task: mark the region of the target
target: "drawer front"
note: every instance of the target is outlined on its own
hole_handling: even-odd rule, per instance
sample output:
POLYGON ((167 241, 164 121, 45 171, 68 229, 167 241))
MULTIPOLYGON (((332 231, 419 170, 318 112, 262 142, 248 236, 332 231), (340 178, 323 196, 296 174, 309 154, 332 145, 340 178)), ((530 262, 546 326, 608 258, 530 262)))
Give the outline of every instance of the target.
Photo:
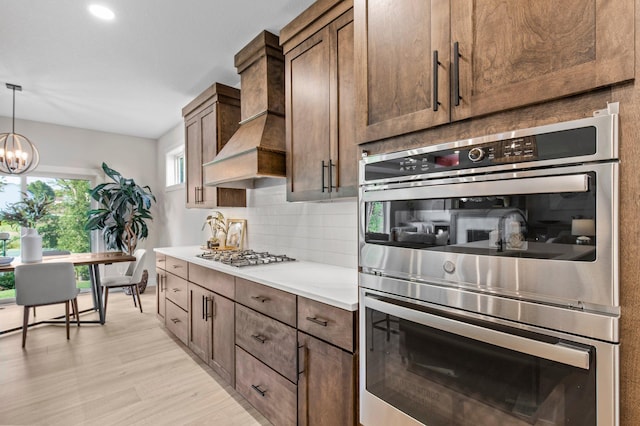
POLYGON ((166 299, 173 301, 177 305, 186 311, 188 308, 188 288, 186 280, 170 273, 166 273, 166 285, 165 289, 166 299))
POLYGON ((302 297, 298 297, 298 329, 335 345, 350 352, 354 352, 354 330, 355 312, 349 311, 309 299, 302 297))
POLYGON ((243 396, 274 425, 295 425, 297 414, 297 391, 296 386, 276 373, 258 360, 240 348, 236 346, 236 390, 243 396))
POLYGON ((235 340, 236 344, 293 382, 297 383, 297 342, 295 329, 241 305, 236 305, 236 335, 235 340))
POLYGON ((293 294, 250 281, 240 278, 236 278, 236 301, 255 310, 271 317, 279 320, 293 327, 296 327, 296 296, 293 294))
POLYGON ((156 253, 156 267, 162 269, 166 269, 166 257, 165 255, 160 253, 156 253))
POLYGON ((180 340, 186 345, 188 344, 188 313, 170 301, 166 301, 165 322, 165 326, 170 331, 180 340))
POLYGON ((218 271, 195 264, 189 262, 188 267, 188 280, 199 285, 204 288, 217 293, 233 300, 235 296, 235 281, 234 276, 218 271))
POLYGON ((188 277, 188 264, 186 261, 175 258, 166 255, 166 260, 165 262, 166 266, 165 270, 186 280, 188 277))

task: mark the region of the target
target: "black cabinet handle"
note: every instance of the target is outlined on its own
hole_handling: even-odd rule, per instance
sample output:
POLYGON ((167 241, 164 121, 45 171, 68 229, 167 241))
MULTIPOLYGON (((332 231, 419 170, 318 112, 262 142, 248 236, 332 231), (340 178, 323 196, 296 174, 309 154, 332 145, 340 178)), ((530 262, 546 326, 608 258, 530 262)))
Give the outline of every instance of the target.
POLYGON ((178 322, 182 322, 177 318, 171 318, 170 320, 175 324, 180 323, 178 322))
POLYGON ((211 314, 210 313, 209 318, 215 317, 216 315, 216 306, 214 297, 212 297, 210 298, 212 311, 211 314))
POLYGON ((328 321, 320 319, 319 319, 316 317, 306 317, 307 320, 319 325, 325 327, 328 325, 328 321))
POLYGON ((251 385, 252 388, 258 393, 262 396, 264 397, 267 391, 268 390, 262 390, 260 387, 260 385, 251 385))
POLYGON ((337 189, 337 187, 333 185, 333 169, 335 165, 330 158, 329 160, 328 167, 329 177, 328 175, 329 192, 333 192, 333 189, 337 189))
POLYGON ((459 42, 455 42, 453 48, 453 89, 454 106, 459 106, 462 98, 460 95, 460 88, 459 77, 460 79, 459 70, 459 60, 460 56, 459 49, 459 42))
MULTIPOLYGON (((325 193, 325 189, 328 189, 326 190, 330 191, 330 187, 325 186, 325 168, 326 168, 330 167, 324 163, 326 162, 323 160, 321 162, 321 192, 325 193)), ((330 174, 330 169, 329 172, 330 174)))
POLYGON ((266 342, 267 338, 265 336, 258 334, 254 334, 256 335, 251 335, 252 338, 257 341, 263 344, 266 342))
POLYGON ((206 309, 205 302, 205 296, 203 295, 201 296, 202 302, 202 320, 205 320, 205 313, 206 309))
POLYGON ((439 67, 440 63, 438 59, 438 51, 434 49, 433 54, 433 84, 433 111, 438 111, 440 103, 438 100, 438 77, 439 67))
POLYGON ((269 298, 262 296, 251 296, 251 298, 262 303, 266 303, 265 302, 270 300, 269 298))

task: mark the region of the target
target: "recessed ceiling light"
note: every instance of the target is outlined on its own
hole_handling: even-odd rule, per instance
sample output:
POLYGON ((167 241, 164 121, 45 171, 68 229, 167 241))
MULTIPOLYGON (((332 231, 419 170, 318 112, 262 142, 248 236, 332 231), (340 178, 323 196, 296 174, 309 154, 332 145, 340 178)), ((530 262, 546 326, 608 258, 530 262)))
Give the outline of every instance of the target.
POLYGON ((95 16, 101 19, 106 20, 113 20, 115 16, 114 12, 108 8, 104 6, 103 6, 95 4, 89 6, 89 11, 95 16))

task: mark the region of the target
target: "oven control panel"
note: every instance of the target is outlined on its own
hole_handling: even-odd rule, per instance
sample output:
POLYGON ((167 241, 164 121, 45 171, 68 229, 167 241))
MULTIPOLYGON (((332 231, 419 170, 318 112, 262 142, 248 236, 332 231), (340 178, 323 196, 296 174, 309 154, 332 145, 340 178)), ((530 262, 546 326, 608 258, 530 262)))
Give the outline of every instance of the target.
POLYGON ((476 169, 482 167, 532 162, 555 159, 567 159, 566 163, 570 163, 572 157, 596 154, 596 127, 584 127, 548 133, 498 140, 482 143, 477 143, 450 149, 419 153, 370 163, 365 165, 365 180, 391 179, 454 170, 476 169))

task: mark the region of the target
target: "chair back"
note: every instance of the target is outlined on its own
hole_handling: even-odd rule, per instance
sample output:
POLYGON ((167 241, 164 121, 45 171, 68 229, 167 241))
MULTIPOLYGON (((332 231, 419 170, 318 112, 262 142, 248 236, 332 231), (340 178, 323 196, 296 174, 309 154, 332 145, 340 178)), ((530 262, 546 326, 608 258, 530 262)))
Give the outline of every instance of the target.
POLYGON ((15 281, 16 305, 31 306, 60 302, 73 299, 77 296, 77 290, 74 267, 71 262, 45 263, 25 264, 16 266, 15 271, 15 281))
POLYGON ((147 255, 147 251, 144 249, 135 249, 134 256, 136 257, 136 261, 131 263, 125 275, 131 276, 132 278, 131 283, 137 283, 141 281, 147 255))

